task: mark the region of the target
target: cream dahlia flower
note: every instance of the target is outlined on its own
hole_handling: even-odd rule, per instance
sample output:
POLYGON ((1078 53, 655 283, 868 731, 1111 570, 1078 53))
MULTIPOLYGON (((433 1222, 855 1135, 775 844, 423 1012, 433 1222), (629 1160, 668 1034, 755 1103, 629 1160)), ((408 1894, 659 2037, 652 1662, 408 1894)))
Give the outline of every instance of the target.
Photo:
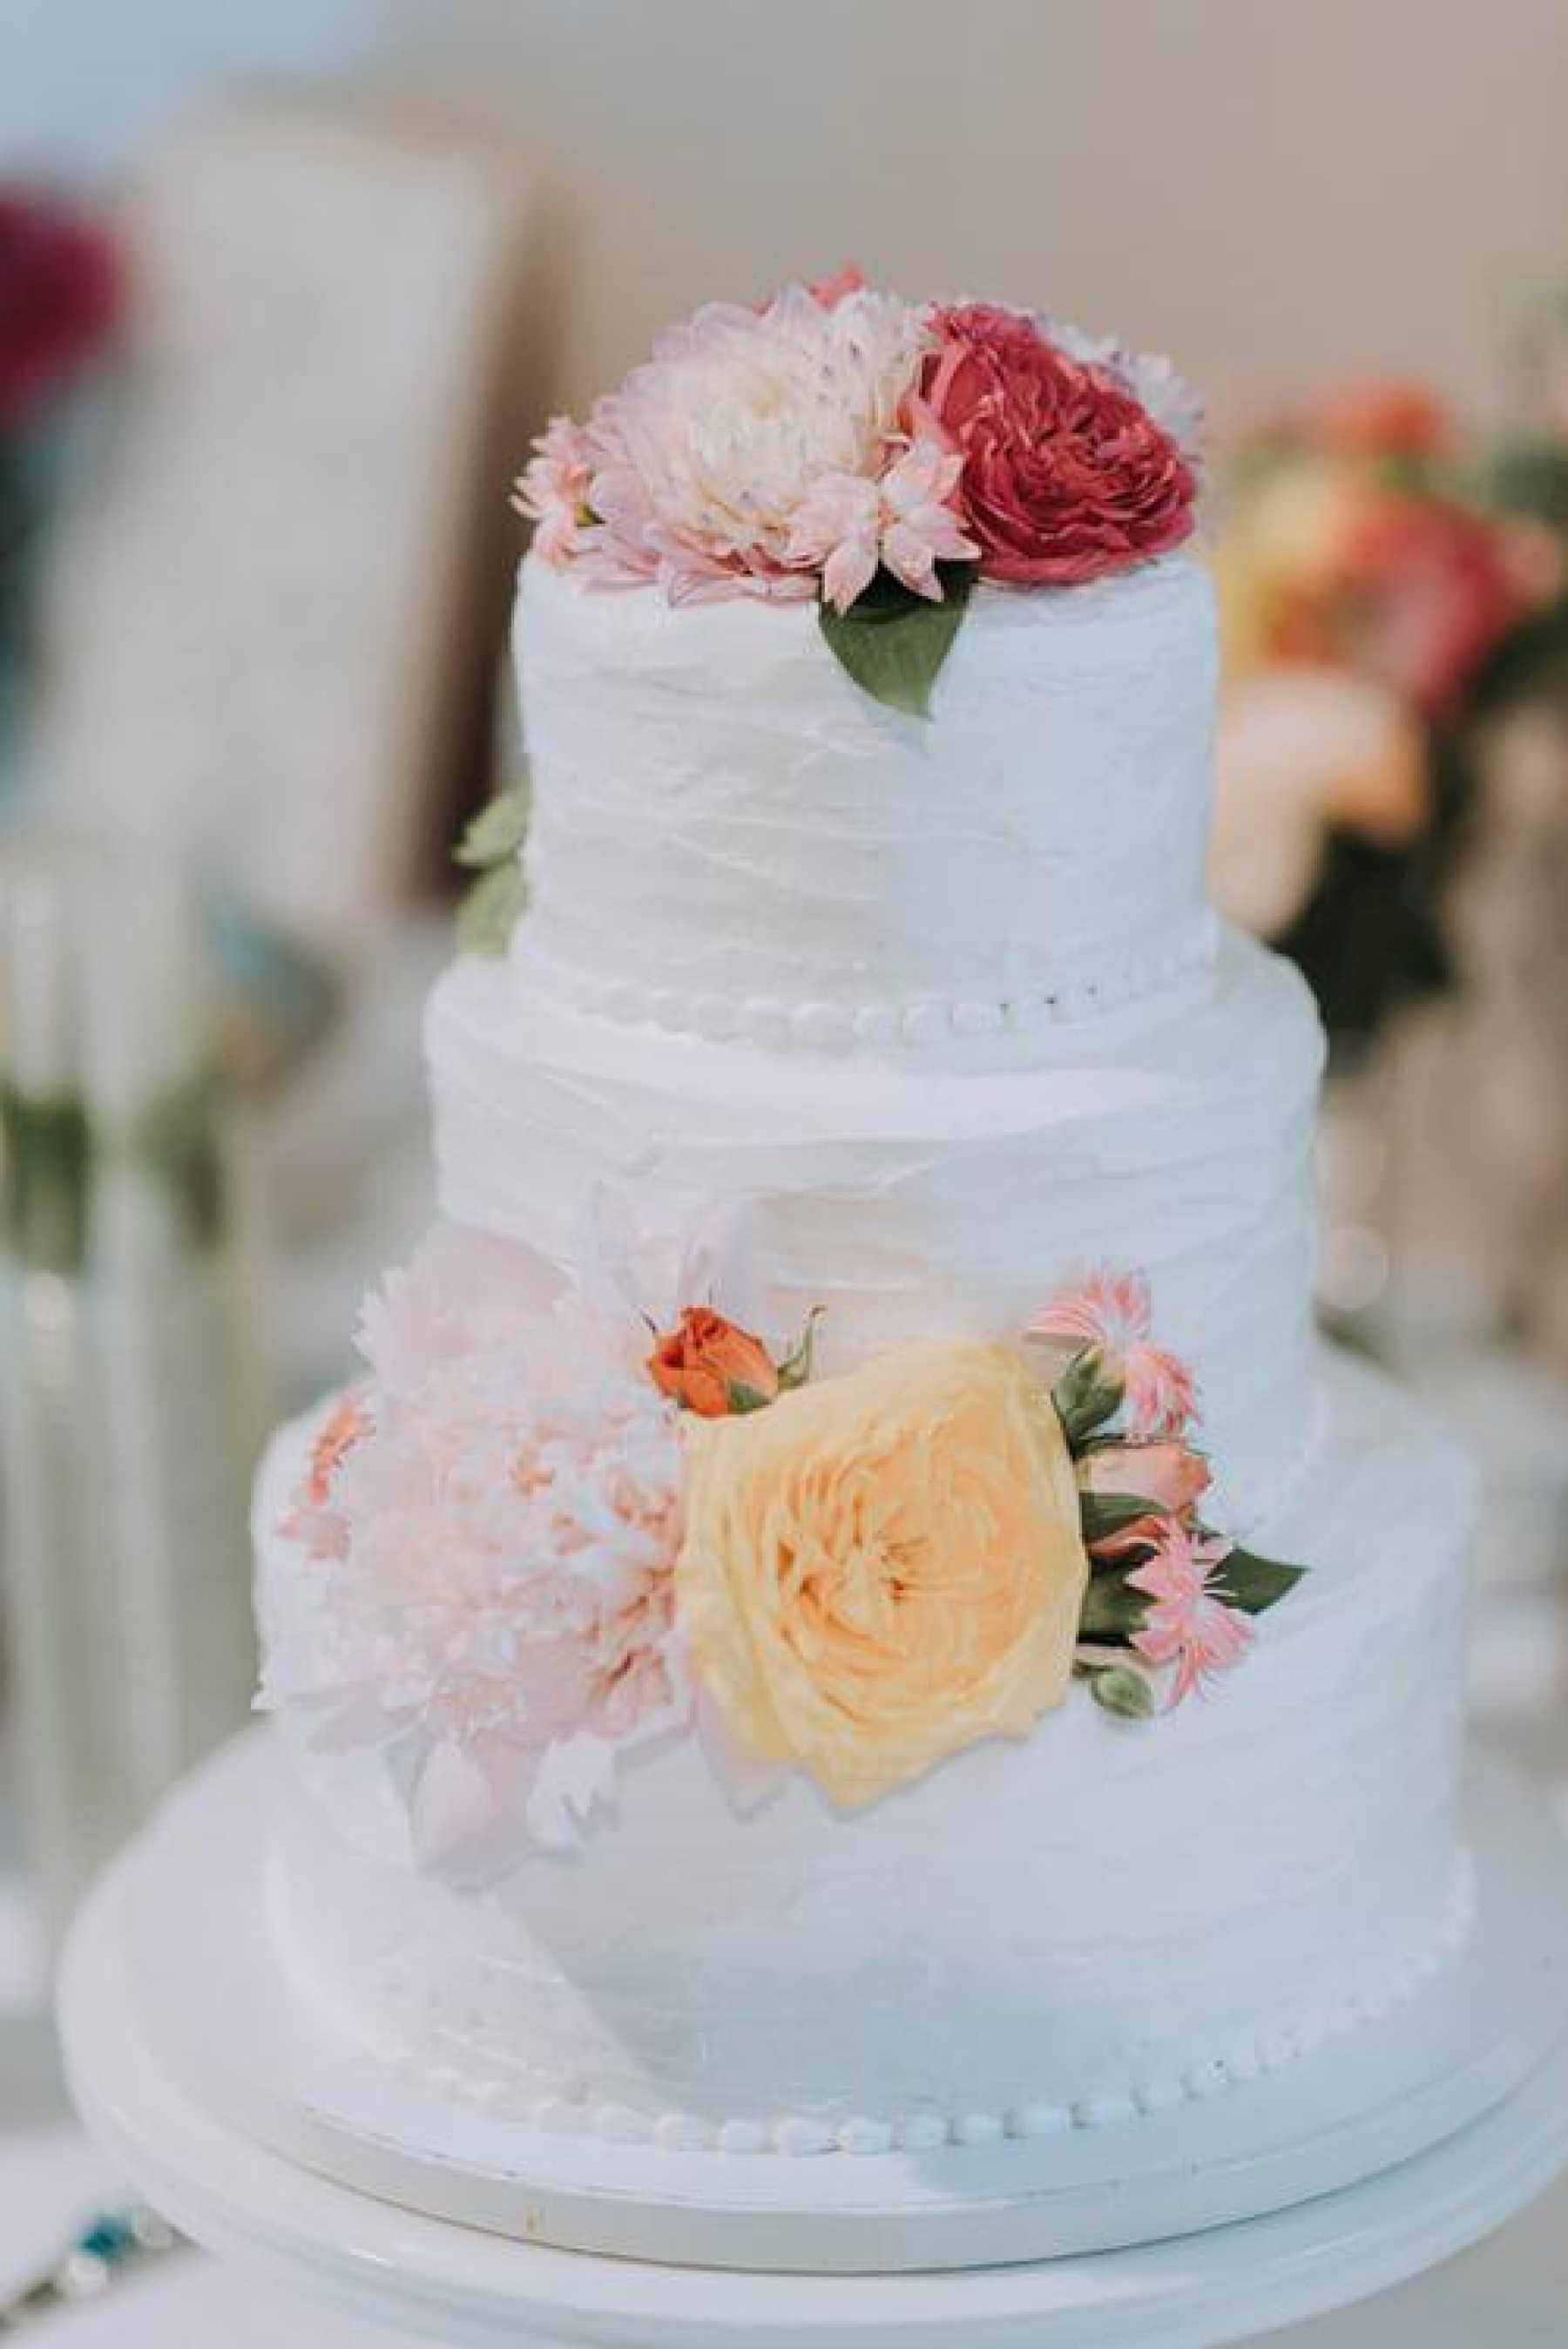
POLYGON ((817 576, 792 548, 802 511, 824 476, 880 477, 902 446, 901 414, 929 339, 920 314, 893 296, 856 290, 829 307, 799 287, 788 289, 760 311, 714 305, 659 337, 651 358, 595 409, 589 429, 596 456, 587 497, 597 524, 583 533, 580 547, 602 579, 656 578, 674 601, 744 592, 774 597, 808 598, 817 594, 817 576))

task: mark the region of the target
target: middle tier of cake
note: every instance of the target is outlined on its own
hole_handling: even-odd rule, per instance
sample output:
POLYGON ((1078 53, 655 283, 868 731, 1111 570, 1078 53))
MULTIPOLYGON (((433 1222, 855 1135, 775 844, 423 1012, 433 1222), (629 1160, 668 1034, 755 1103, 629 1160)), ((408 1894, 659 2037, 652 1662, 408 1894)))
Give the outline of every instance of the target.
POLYGON ((442 1209, 452 1219, 522 1239, 565 1273, 582 1268, 587 1204, 600 1192, 634 1216, 644 1260, 672 1266, 701 1219, 730 1203, 748 1204, 755 1287, 764 1328, 782 1340, 821 1306, 821 1362, 831 1370, 911 1338, 1014 1335, 1073 1276, 1104 1264, 1149 1275, 1160 1339, 1195 1368, 1220 1515, 1236 1530, 1276 1501, 1310 1453, 1315 1426, 1310 1312, 1314 1242, 1312 1136, 1323 1040, 1307 992, 1295 971, 1250 943, 1227 936, 1212 968, 1121 1012, 1026 1036, 985 1039, 899 1061, 772 1051, 621 1025, 528 989, 506 966, 462 961, 436 988, 426 1030, 442 1209))

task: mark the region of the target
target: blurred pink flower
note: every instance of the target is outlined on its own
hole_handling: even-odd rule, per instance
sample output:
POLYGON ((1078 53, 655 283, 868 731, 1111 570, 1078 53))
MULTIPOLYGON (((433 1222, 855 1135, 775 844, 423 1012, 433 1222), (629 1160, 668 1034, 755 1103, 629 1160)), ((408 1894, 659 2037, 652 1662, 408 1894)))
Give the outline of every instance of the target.
POLYGON ((1336 645, 1348 646, 1352 657, 1435 720, 1453 719, 1478 668, 1532 600, 1528 585, 1515 571, 1510 538, 1491 519, 1458 504, 1390 491, 1368 497, 1348 531, 1330 591, 1329 630, 1336 645))
POLYGON ((878 481, 846 473, 827 474, 810 489, 797 515, 786 550, 789 560, 821 571, 822 595, 841 612, 847 610, 872 583, 880 563, 913 592, 933 601, 942 601, 943 586, 935 568, 937 561, 973 558, 978 550, 964 532, 951 503, 963 459, 933 437, 919 438, 878 481))
POLYGON ((1135 1437, 1179 1436, 1197 1414, 1197 1387, 1192 1372, 1174 1354, 1150 1344, 1151 1302, 1148 1276, 1139 1270, 1118 1274, 1101 1267, 1059 1295, 1031 1321, 1026 1335, 1052 1341, 1098 1347, 1124 1381, 1127 1431, 1135 1437))
POLYGON ((1442 459, 1452 455, 1460 441, 1459 420, 1450 404, 1418 378, 1367 373, 1348 376, 1326 388, 1307 403, 1305 422, 1306 437, 1351 457, 1442 459))
POLYGON ((1129 1585, 1149 1595, 1153 1601, 1142 1629, 1133 1635, 1132 1645, 1143 1659, 1155 1667, 1176 1666, 1170 1703, 1174 1706, 1215 1674, 1239 1662, 1253 1637, 1253 1622, 1245 1613, 1227 1604, 1214 1582, 1233 1545, 1222 1538, 1195 1534, 1169 1520, 1161 1526, 1154 1556, 1126 1577, 1129 1585))

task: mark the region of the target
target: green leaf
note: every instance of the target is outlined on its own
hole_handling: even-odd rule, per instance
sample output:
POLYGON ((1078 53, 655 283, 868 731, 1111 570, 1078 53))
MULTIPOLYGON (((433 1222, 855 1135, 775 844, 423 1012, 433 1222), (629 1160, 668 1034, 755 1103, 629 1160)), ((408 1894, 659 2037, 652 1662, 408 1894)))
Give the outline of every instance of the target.
POLYGON ((1075 1452, 1085 1444, 1095 1431, 1112 1417, 1123 1400, 1124 1383, 1120 1376, 1108 1364, 1100 1349, 1091 1345, 1076 1353, 1052 1390, 1052 1398, 1069 1445, 1075 1452))
POLYGON ((1083 1641, 1124 1644, 1143 1626, 1151 1602, 1147 1595, 1130 1588, 1122 1574, 1112 1570, 1091 1574, 1086 1592, 1078 1629, 1078 1639, 1083 1641))
POLYGON ((780 1392, 789 1391, 807 1383, 812 1373, 816 1326, 826 1309, 818 1306, 811 1309, 795 1349, 777 1366, 780 1392))
POLYGON ((741 1415, 767 1408, 774 1397, 741 1381, 732 1379, 727 1381, 727 1399, 731 1414, 741 1415))
POLYGON ((464 950, 485 957, 504 955, 527 899, 526 883, 521 863, 513 857, 481 873, 468 889, 458 909, 457 926, 459 940, 464 950))
POLYGON ((1080 1520, 1087 1547, 1120 1533, 1142 1518, 1169 1516, 1170 1512, 1160 1503, 1144 1496, 1124 1494, 1080 1492, 1080 1520))
POLYGON ((1226 1555, 1214 1578, 1215 1595, 1252 1616, 1263 1613, 1284 1599, 1303 1578, 1305 1568, 1266 1559, 1237 1547, 1226 1555))
POLYGON ((1125 1719, 1145 1720, 1152 1717, 1158 1708, 1153 1689, 1146 1675, 1130 1667, 1110 1665, 1089 1673, 1090 1689, 1097 1702, 1110 1713, 1125 1719))
POLYGON ((825 601, 818 609, 824 641, 851 678, 868 694, 886 706, 914 717, 928 718, 933 687, 955 639, 973 580, 975 565, 952 562, 937 566, 944 593, 940 604, 920 596, 882 571, 864 593, 843 615, 825 601))
POLYGON ((530 804, 528 791, 519 785, 496 796, 471 819, 453 853, 455 861, 464 867, 482 871, 519 854, 527 833, 530 804))

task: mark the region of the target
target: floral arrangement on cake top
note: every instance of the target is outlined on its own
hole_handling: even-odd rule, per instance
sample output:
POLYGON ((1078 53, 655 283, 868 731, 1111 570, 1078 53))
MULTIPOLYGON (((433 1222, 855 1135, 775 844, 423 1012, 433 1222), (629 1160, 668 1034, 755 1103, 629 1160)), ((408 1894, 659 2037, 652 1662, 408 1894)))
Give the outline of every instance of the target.
POLYGON ((849 267, 829 282, 789 288, 757 306, 713 304, 658 337, 651 356, 580 423, 558 416, 539 440, 518 485, 517 504, 536 524, 534 552, 599 586, 655 586, 676 604, 733 595, 818 602, 826 642, 857 683, 890 706, 923 716, 975 579, 1021 590, 1079 585, 1121 571, 1183 543, 1194 528, 1201 410, 1167 360, 1141 356, 1048 317, 985 302, 914 305, 871 288, 849 267))
POLYGON ((734 1228, 697 1236, 662 1310, 649 1310, 632 1268, 644 1258, 598 1212, 581 1278, 552 1297, 526 1247, 444 1226, 366 1307, 359 1339, 369 1375, 322 1417, 284 1530, 311 1575, 310 1632, 273 1647, 263 1702, 284 1705, 321 1747, 382 1747, 405 1789, 421 1857, 481 1851, 521 1816, 541 1845, 570 1846, 613 1792, 623 1757, 657 1737, 693 1734, 738 1798, 764 1795, 783 1773, 806 1773, 837 1807, 863 1807, 984 1739, 1024 1736, 1080 1682, 1109 1713, 1145 1719, 1181 1702, 1243 1659, 1257 1617, 1292 1589, 1301 1570, 1250 1554, 1204 1521, 1210 1471, 1194 1440, 1197 1395, 1188 1366, 1153 1341, 1147 1279, 1099 1270, 1054 1299, 1015 1341, 912 1341, 830 1376, 814 1371, 815 1317, 786 1350, 738 1317, 747 1253, 734 1228))

